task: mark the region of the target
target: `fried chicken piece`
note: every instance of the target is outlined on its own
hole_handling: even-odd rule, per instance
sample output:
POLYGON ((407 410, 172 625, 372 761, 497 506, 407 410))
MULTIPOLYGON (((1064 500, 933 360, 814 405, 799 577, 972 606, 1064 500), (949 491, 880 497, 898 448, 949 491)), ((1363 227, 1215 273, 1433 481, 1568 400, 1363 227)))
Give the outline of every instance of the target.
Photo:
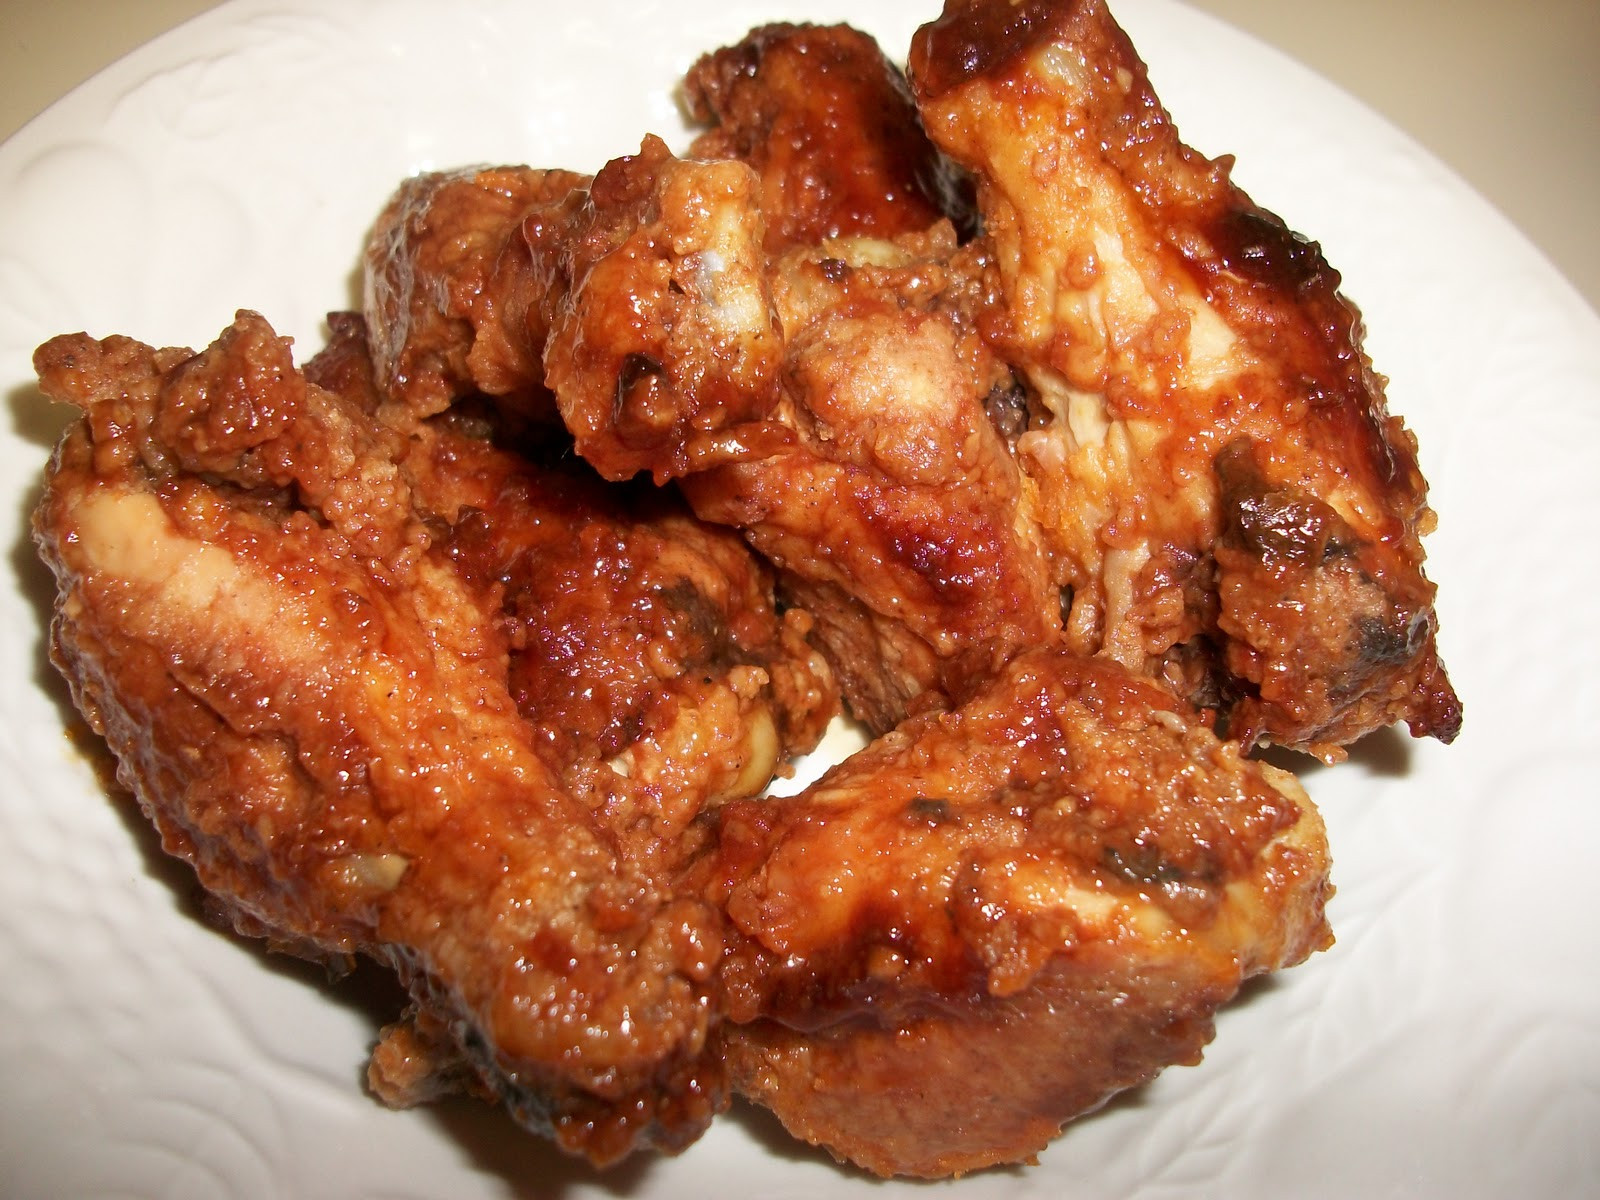
POLYGON ((737 539, 696 520, 675 497, 647 486, 605 487, 585 472, 548 468, 537 473, 480 439, 440 430, 406 459, 424 507, 449 505, 450 529, 436 544, 501 627, 509 643, 508 688, 563 783, 611 829, 625 856, 666 886, 706 836, 696 819, 729 797, 757 795, 789 759, 814 747, 838 706, 831 673, 806 640, 811 620, 800 610, 774 613, 772 577, 737 539))
POLYGON ((848 26, 775 24, 757 27, 739 42, 701 57, 686 75, 683 94, 691 117, 712 127, 694 139, 688 155, 703 159, 736 159, 750 164, 759 176, 766 248, 774 254, 791 245, 813 245, 839 236, 866 235, 883 238, 921 231, 946 215, 961 219, 967 207, 957 179, 924 134, 903 75, 870 36, 848 26))
MULTIPOLYGON (((828 683, 794 629, 774 617, 762 572, 730 538, 670 514, 636 523, 594 500, 593 486, 548 477, 456 428, 379 422, 357 327, 349 323, 313 373, 336 390, 305 380, 262 318, 246 313, 202 355, 77 334, 51 340, 35 356, 44 392, 85 411, 57 448, 34 529, 60 585, 52 650, 80 709, 118 757, 120 778, 239 929, 294 952, 334 962, 362 952, 394 969, 415 999, 417 1038, 447 1038, 476 1083, 564 1147, 604 1164, 642 1143, 676 1150, 696 1138, 725 1099, 722 1067, 709 1050, 722 916, 672 881, 705 839, 690 811, 764 786, 756 776, 826 721, 828 683), (617 717, 587 752, 563 739, 617 717), (559 590, 576 579, 588 586, 592 615, 559 590), (556 682, 594 672, 595 693, 556 682), (705 747, 727 750, 727 762, 701 760, 705 747), (816 709, 782 709, 797 694, 816 709)), ((410 1074, 396 1067, 402 1034, 390 1031, 374 1073, 415 1098, 449 1066, 443 1053, 410 1074)))
POLYGON ((1332 941, 1324 919, 1329 861, 1320 817, 1290 775, 1245 758, 1237 744, 1221 741, 1168 689, 1104 659, 1081 659, 1060 649, 1027 650, 963 709, 913 718, 794 797, 724 806, 716 896, 739 931, 721 968, 728 998, 727 1055, 736 1089, 774 1111, 793 1134, 881 1175, 943 1176, 1031 1158, 1071 1119, 1173 1063, 1195 1063, 1213 1032, 1213 1014, 1249 976, 1293 965, 1332 941))
POLYGON ((659 138, 649 136, 636 154, 613 159, 602 167, 563 227, 549 226, 531 243, 535 276, 562 280, 543 355, 545 377, 579 453, 607 478, 620 481, 647 471, 660 483, 729 459, 764 453, 788 440, 789 432, 773 418, 783 345, 767 282, 757 176, 746 164, 732 161, 702 162, 676 158, 659 138))
POLYGON ((769 454, 722 463, 683 479, 682 487, 699 516, 742 529, 753 546, 782 570, 785 591, 817 618, 816 639, 827 649, 852 712, 877 733, 897 725, 923 694, 959 700, 995 673, 1020 648, 1060 640, 1060 608, 1043 545, 1026 514, 1025 482, 988 410, 993 396, 1013 383, 974 329, 964 290, 969 284, 951 226, 944 222, 894 241, 845 237, 788 252, 774 264, 769 277, 784 338, 783 390, 775 414, 792 433, 791 443, 769 454))
POLYGON ((545 350, 546 377, 580 453, 612 479, 647 470, 658 480, 678 479, 698 516, 738 527, 784 574, 786 593, 813 614, 852 711, 878 732, 896 725, 923 692, 960 698, 1023 646, 1060 637, 1059 601, 1039 539, 1023 515, 1022 476, 985 406, 989 395, 1012 381, 973 328, 968 277, 953 261, 960 247, 948 221, 898 239, 838 238, 766 259, 753 174, 743 163, 678 160, 657 140, 603 167, 559 252, 566 289, 545 350))
POLYGON ((1262 739, 1336 758, 1341 745, 1394 720, 1449 742, 1459 728, 1460 706, 1436 654, 1434 588, 1423 575, 1421 537, 1433 525, 1411 435, 1386 410, 1382 385, 1360 347, 1360 320, 1316 246, 1300 239, 1228 180, 1229 160, 1208 160, 1180 141, 1128 39, 1096 0, 947 0, 943 15, 915 35, 908 73, 933 142, 976 175, 981 218, 1001 277, 1007 310, 995 329, 998 352, 1024 372, 1049 414, 1018 442, 1018 456, 1037 485, 1041 520, 1071 599, 1070 644, 1171 679, 1227 712, 1231 735, 1250 745, 1262 739))
POLYGON ((363 308, 373 337, 372 352, 380 389, 393 401, 421 417, 442 412, 458 398, 476 393, 497 397, 502 406, 529 417, 554 420, 554 408, 543 383, 540 359, 548 323, 549 281, 533 273, 525 227, 560 219, 562 204, 587 177, 568 171, 500 165, 421 174, 402 183, 369 234, 365 255, 363 308))
MULTIPOLYGON (((775 612, 771 573, 732 533, 696 521, 675 494, 644 485, 608 486, 569 454, 569 440, 541 428, 504 449, 496 439, 507 423, 498 411, 464 405, 430 421, 410 425, 402 461, 417 515, 430 529, 432 554, 447 560, 506 639, 507 685, 541 755, 605 825, 630 861, 667 887, 704 839, 695 819, 728 797, 758 794, 786 761, 815 747, 839 705, 830 670, 807 643, 810 621, 803 611, 775 612)), ((382 404, 367 354, 364 322, 356 314, 331 314, 333 341, 306 365, 306 378, 374 412, 382 404)))
MULTIPOLYGON (((363 309, 374 337, 373 353, 380 387, 389 398, 422 416, 437 414, 460 397, 480 392, 523 414, 546 418, 552 412, 541 363, 551 312, 563 294, 557 254, 532 261, 533 248, 563 240, 576 190, 588 187, 589 177, 565 170, 492 165, 417 175, 398 188, 369 235, 365 256, 363 309)), ((767 235, 773 245, 846 233, 894 234, 922 228, 941 217, 941 201, 962 212, 949 170, 923 134, 903 78, 868 36, 845 27, 771 26, 699 61, 685 81, 685 99, 699 120, 716 125, 695 140, 693 155, 753 162, 766 195, 767 235)), ((612 185, 626 188, 628 173, 612 170, 612 185)), ((718 253, 715 242, 698 248, 706 257, 718 253)), ((708 276, 718 269, 704 257, 708 276)), ((732 187, 750 183, 736 175, 732 187)))
POLYGON ((405 184, 376 227, 367 252, 368 320, 383 322, 405 313, 426 336, 399 334, 378 355, 385 390, 404 399, 414 391, 383 359, 426 361, 424 400, 491 383, 467 358, 492 345, 496 391, 516 393, 552 388, 579 452, 608 478, 684 479, 701 516, 738 525, 783 568, 786 596, 819 617, 817 636, 840 671, 852 710, 880 732, 893 726, 922 692, 959 693, 1023 645, 1059 636, 1059 608, 1037 538, 1018 524, 1019 473, 984 416, 987 397, 1013 384, 943 298, 959 275, 943 262, 957 247, 932 200, 909 180, 935 177, 940 160, 920 132, 902 81, 869 38, 844 28, 768 27, 698 63, 686 84, 702 116, 722 122, 695 144, 697 154, 735 154, 753 162, 678 160, 658 138, 605 166, 591 183, 519 219, 536 172, 491 172, 429 177, 405 184), (865 230, 911 230, 890 241, 857 233, 794 249, 781 266, 768 263, 767 250, 798 236, 865 230), (453 295, 518 297, 501 309, 530 316, 503 323, 494 302, 453 303, 472 320, 437 318, 453 295), (908 392, 883 387, 867 358, 880 352, 908 392), (853 158, 848 187, 828 173, 846 146, 853 158), (529 253, 504 250, 503 237, 516 224, 529 253), (851 312, 825 313, 824 302, 849 298, 851 312))

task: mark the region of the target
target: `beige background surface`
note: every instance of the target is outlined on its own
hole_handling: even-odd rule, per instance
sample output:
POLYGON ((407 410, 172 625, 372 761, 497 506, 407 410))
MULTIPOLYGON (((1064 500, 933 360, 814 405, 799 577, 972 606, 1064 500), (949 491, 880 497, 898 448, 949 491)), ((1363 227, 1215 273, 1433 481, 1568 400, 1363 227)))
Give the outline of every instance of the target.
MULTIPOLYGON (((1600 187, 1600 0, 1534 0, 1514 8, 1494 0, 1187 0, 1290 54, 1380 112, 1455 169, 1527 234, 1598 310, 1600 306, 1600 224, 1594 199, 1600 187)), ((0 0, 0 138, 8 135, 62 94, 128 50, 214 4, 211 0, 0 0)))

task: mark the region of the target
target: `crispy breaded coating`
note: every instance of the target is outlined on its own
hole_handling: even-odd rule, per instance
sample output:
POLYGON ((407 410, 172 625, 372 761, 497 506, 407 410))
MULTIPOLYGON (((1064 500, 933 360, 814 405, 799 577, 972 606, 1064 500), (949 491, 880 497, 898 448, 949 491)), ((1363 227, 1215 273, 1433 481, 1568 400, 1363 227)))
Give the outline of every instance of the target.
POLYGON ((1027 377, 1049 415, 1016 443, 1020 464, 1037 483, 1038 515, 1070 599, 1069 644, 1169 678, 1227 714, 1234 737, 1303 748, 1330 758, 1363 733, 1403 719, 1415 734, 1453 738, 1461 709, 1437 656, 1432 584, 1423 576, 1421 537, 1433 524, 1411 436, 1385 406, 1382 384, 1360 347, 1360 320, 1316 246, 1299 238, 1229 181, 1227 160, 1212 161, 1183 144, 1150 86, 1145 67, 1100 0, 948 0, 943 16, 917 32, 908 70, 930 137, 975 175, 984 229, 1003 285, 1004 313, 989 328, 998 353, 1027 377))
POLYGON ((1328 855, 1320 817, 1289 775, 1247 759, 1164 687, 1104 660, 1086 660, 1059 649, 1026 651, 962 709, 913 718, 790 799, 735 803, 722 810, 721 901, 739 933, 721 967, 729 995, 728 1059, 736 1088, 775 1112, 792 1132, 876 1173, 938 1177, 1029 1158, 1057 1134, 1064 1122, 1175 1062, 1195 1062, 1212 1033, 1212 1016, 1248 976, 1292 965, 1327 944, 1328 855))
POLYGON ((608 1163, 639 1143, 676 1149, 696 1137, 724 1100, 721 1065, 708 1051, 721 914, 673 883, 704 844, 702 811, 760 790, 783 757, 809 748, 831 713, 831 682, 793 621, 774 616, 766 574, 734 540, 667 509, 653 518, 624 515, 593 481, 548 474, 454 428, 386 426, 364 397, 353 327, 314 373, 340 390, 308 382, 262 318, 245 312, 207 352, 156 351, 128 339, 69 335, 47 342, 35 358, 45 393, 84 410, 57 450, 35 527, 60 586, 52 647, 80 708, 117 755, 121 780, 242 931, 330 962, 361 952, 393 968, 485 1088, 568 1149, 608 1163))

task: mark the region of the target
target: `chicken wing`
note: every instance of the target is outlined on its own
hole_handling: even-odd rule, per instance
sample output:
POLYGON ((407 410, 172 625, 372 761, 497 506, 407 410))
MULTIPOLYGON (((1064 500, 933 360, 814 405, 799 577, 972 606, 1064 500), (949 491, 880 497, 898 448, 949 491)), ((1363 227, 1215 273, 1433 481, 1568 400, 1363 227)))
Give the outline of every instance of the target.
POLYGON ((638 153, 608 162, 568 212, 568 224, 533 243, 533 274, 560 282, 544 350, 544 375, 580 454, 615 481, 647 471, 659 481, 678 479, 700 517, 737 526, 784 572, 787 593, 816 616, 853 711, 879 731, 893 726, 924 690, 959 696, 1023 645, 1059 637, 1059 602, 1039 540, 1021 515, 1021 475, 985 407, 991 393, 1012 383, 973 327, 970 274, 953 262, 959 246, 948 222, 890 241, 859 236, 790 249, 775 263, 766 256, 756 174, 744 162, 680 160, 655 138, 638 153))
POLYGON ((686 477, 681 485, 699 516, 742 529, 753 546, 781 569, 784 591, 814 615, 817 641, 827 649, 852 712, 877 733, 894 727, 922 697, 963 699, 1023 647, 1060 640, 1060 606, 1045 548, 1027 514, 1026 479, 1017 468, 994 410, 1015 384, 978 334, 970 301, 973 267, 963 258, 950 225, 942 224, 889 241, 864 237, 832 239, 817 247, 793 248, 773 263, 769 278, 784 340, 782 391, 775 413, 791 432, 791 442, 770 453, 724 462, 686 477))
POLYGON ((1293 779, 1215 737, 1191 709, 1162 686, 1107 661, 1049 648, 1021 653, 994 683, 959 710, 913 718, 793 798, 726 805, 713 889, 737 930, 722 968, 730 1023, 723 1033, 736 1088, 776 1112, 792 1133, 882 1175, 942 1176, 1032 1157, 1072 1118, 1172 1063, 1196 1061, 1213 1031, 1212 1016, 1248 976, 1292 965, 1331 941, 1324 917, 1329 860, 1320 818, 1293 779))
POLYGON ((915 35, 908 71, 932 140, 976 176, 981 217, 1001 280, 1005 310, 992 328, 999 353, 1025 375, 1049 414, 1017 442, 1018 459, 1037 484, 1038 516, 1069 594, 1068 643, 1172 680, 1228 714, 1230 733, 1248 745, 1264 739, 1334 757, 1343 743, 1398 719, 1448 742, 1458 729, 1461 709, 1437 656, 1432 586, 1423 575, 1421 537, 1433 525, 1411 435, 1386 410, 1381 382, 1360 348, 1360 320, 1319 251, 1230 183, 1227 160, 1209 160, 1181 143, 1130 42, 1097 0, 947 0, 943 15, 915 35))
POLYGON ((690 157, 748 162, 759 176, 766 248, 774 253, 792 245, 815 245, 829 238, 857 235, 885 238, 921 231, 944 216, 971 217, 962 183, 925 136, 901 71, 890 62, 870 36, 848 26, 774 24, 755 28, 743 40, 703 56, 687 74, 683 91, 691 117, 710 127, 689 146, 690 157))
MULTIPOLYGON (((630 860, 667 886, 704 837, 695 820, 725 798, 760 793, 783 763, 815 746, 839 706, 830 671, 808 644, 809 618, 801 611, 775 612, 771 574, 732 533, 696 521, 676 495, 647 485, 607 486, 571 455, 569 439, 535 426, 530 437, 495 407, 459 404, 438 419, 405 423, 404 471, 417 517, 429 530, 431 553, 447 560, 506 640, 507 686, 543 757, 604 824, 630 860)), ((333 340, 306 365, 306 379, 371 412, 382 408, 360 316, 332 313, 333 340)))
POLYGON ((372 339, 372 355, 379 385, 389 400, 422 417, 439 413, 460 397, 479 393, 496 397, 502 406, 529 417, 554 420, 554 409, 543 383, 540 361, 549 315, 550 281, 533 273, 525 228, 559 220, 564 200, 587 178, 569 171, 506 166, 426 173, 403 182, 368 236, 364 276, 364 309, 372 339))
POLYGON ((774 616, 766 575, 733 539, 672 512, 628 518, 581 479, 546 475, 456 425, 389 425, 375 418, 358 325, 349 323, 309 383, 262 318, 246 313, 203 354, 77 334, 51 340, 35 356, 45 393, 84 410, 57 450, 34 527, 60 585, 52 649, 81 710, 118 756, 121 780, 242 931, 331 964, 362 952, 395 969, 433 1033, 522 1121, 601 1163, 640 1143, 678 1149, 698 1135, 726 1097, 721 1065, 709 1049, 722 916, 673 881, 705 843, 703 809, 760 789, 781 755, 808 747, 831 712, 831 683, 793 621, 774 616))

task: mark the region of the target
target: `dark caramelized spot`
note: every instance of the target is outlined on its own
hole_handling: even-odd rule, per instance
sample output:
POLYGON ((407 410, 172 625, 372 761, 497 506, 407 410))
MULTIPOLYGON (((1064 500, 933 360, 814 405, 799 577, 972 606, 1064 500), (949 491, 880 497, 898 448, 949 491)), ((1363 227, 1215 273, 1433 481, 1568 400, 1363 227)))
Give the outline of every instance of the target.
POLYGON ((943 15, 920 30, 912 48, 910 70, 924 98, 935 98, 974 78, 1003 72, 1012 62, 1027 55, 1036 45, 1050 38, 1057 25, 1075 5, 1057 0, 1018 0, 1010 5, 975 3, 968 0, 948 0, 943 15))
POLYGON ((1182 882, 1187 874, 1181 867, 1162 858, 1158 846, 1135 843, 1125 850, 1115 846, 1105 846, 1103 853, 1103 862, 1108 870, 1131 883, 1157 887, 1182 882))
POLYGON ((1357 536, 1328 504, 1295 488, 1273 484, 1257 467, 1247 440, 1241 439, 1229 444, 1217 457, 1216 470, 1221 483, 1228 536, 1245 551, 1265 561, 1314 568, 1330 558, 1344 554, 1357 536))
POLYGON ((1425 611, 1412 614, 1403 621, 1385 621, 1373 616, 1359 616, 1355 623, 1358 656, 1365 665, 1374 666, 1405 662, 1418 653, 1432 630, 1432 613, 1425 611))
POLYGON ((623 360, 617 378, 613 407, 613 420, 620 436, 626 444, 651 444, 672 427, 677 415, 671 400, 672 392, 663 365, 652 357, 641 353, 628 353, 623 360))
POLYGON ((1221 264, 1241 277, 1288 295, 1293 295, 1322 283, 1332 276, 1332 286, 1337 286, 1337 276, 1324 260, 1318 245, 1297 235, 1272 214, 1251 207, 1231 208, 1208 226, 1207 231, 1221 264))
POLYGON ((985 412, 992 426, 1001 437, 1011 442, 1028 430, 1029 422, 1029 407, 1027 393, 1020 383, 1013 378, 1008 384, 997 385, 985 396, 984 403, 985 412))

